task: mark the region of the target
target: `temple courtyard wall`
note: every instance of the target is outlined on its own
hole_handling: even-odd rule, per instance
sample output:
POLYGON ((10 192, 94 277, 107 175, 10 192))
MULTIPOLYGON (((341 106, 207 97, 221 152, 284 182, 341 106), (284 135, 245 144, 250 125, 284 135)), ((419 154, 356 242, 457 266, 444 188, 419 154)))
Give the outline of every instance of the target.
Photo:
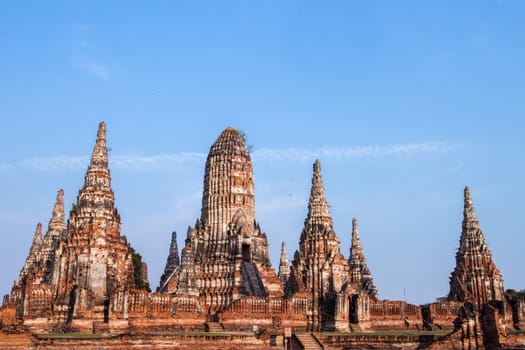
MULTIPOLYGON (((166 333, 131 335, 117 335, 109 336, 77 334, 62 334, 0 333, 0 348, 4 350, 37 349, 54 349, 58 350, 67 349, 97 350, 104 349, 176 349, 180 350, 217 349, 241 350, 283 349, 284 340, 283 336, 265 335, 256 335, 252 333, 226 334, 222 335, 201 333, 193 334, 174 333, 170 334, 166 333)), ((440 334, 431 334, 425 331, 419 334, 388 334, 384 332, 367 334, 343 333, 301 333, 318 340, 324 349, 340 350, 361 349, 420 349, 443 350, 468 349, 469 345, 464 343, 458 335, 450 337, 440 334)), ((508 335, 501 343, 501 349, 522 349, 525 342, 525 333, 508 335)), ((295 335, 292 339, 293 349, 299 350, 305 348, 295 335)), ((480 345, 479 349, 491 349, 480 345)), ((475 349, 474 343, 469 347, 475 349)))

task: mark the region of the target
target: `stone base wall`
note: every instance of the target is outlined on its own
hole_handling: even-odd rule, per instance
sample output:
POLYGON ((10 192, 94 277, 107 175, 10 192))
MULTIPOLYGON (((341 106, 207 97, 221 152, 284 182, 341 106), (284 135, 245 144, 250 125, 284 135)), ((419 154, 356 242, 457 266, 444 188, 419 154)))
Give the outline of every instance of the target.
POLYGON ((8 305, 0 308, 0 325, 3 327, 10 327, 15 326, 21 323, 22 321, 21 319, 16 316, 16 307, 13 305, 8 305))
POLYGON ((409 321, 409 329, 415 329, 417 324, 420 328, 422 326, 421 307, 401 301, 380 300, 376 301, 370 301, 369 314, 368 320, 362 326, 374 330, 397 330, 406 329, 405 318, 406 316, 409 321))
POLYGON ((24 319, 23 321, 23 325, 29 330, 33 332, 39 333, 52 332, 55 330, 57 322, 56 319, 44 318, 34 318, 30 319, 24 319))
MULTIPOLYGON (((39 349, 79 349, 83 350, 108 349, 173 349, 188 350, 207 349, 252 350, 283 349, 283 336, 262 335, 258 336, 252 334, 219 336, 215 335, 201 335, 163 334, 88 337, 61 335, 54 336, 34 335, 27 333, 10 334, 0 333, 0 349, 6 350, 39 349)), ((396 348, 411 349, 453 350, 467 348, 468 344, 463 344, 457 333, 451 336, 421 335, 414 335, 382 336, 376 335, 334 334, 330 335, 316 333, 316 337, 323 343, 324 347, 335 350, 396 348)), ((523 348, 525 344, 525 334, 511 334, 503 339, 501 344, 503 348, 523 348)), ((295 343, 293 349, 300 349, 299 344, 295 343)))
POLYGON ((426 305, 422 307, 427 309, 429 313, 427 316, 433 325, 438 325, 444 329, 453 329, 453 324, 454 320, 458 317, 459 311, 463 304, 462 302, 445 301, 426 305))
POLYGON ((285 327, 290 327, 297 330, 305 330, 307 325, 307 319, 308 307, 310 303, 308 298, 304 297, 294 297, 290 299, 286 299, 282 297, 269 297, 265 298, 251 297, 245 297, 234 302, 223 312, 219 316, 219 320, 227 330, 250 330, 255 325, 269 329, 279 329, 285 327))
POLYGON ((170 318, 169 318, 134 319, 129 321, 129 327, 131 332, 136 334, 166 332, 205 332, 206 317, 170 318))
POLYGON ((86 337, 78 336, 74 337, 60 336, 31 336, 30 334, 8 335, 0 333, 0 348, 4 350, 41 349, 68 350, 72 349, 93 350, 106 349, 110 350, 133 349, 170 349, 189 350, 206 349, 253 350, 282 349, 282 342, 270 341, 270 337, 258 337, 251 335, 206 336, 162 335, 122 336, 114 336, 86 337), (279 346, 271 345, 273 343, 279 346))

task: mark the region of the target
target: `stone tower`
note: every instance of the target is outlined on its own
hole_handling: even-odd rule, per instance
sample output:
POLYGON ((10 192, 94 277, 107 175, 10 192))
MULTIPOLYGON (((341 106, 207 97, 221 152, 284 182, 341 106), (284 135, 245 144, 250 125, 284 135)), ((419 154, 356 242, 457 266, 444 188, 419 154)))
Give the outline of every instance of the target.
POLYGON ((227 231, 229 225, 233 220, 235 215, 239 220, 242 215, 242 220, 251 226, 254 222, 255 207, 254 198, 253 170, 249 153, 245 143, 243 134, 237 130, 230 127, 223 131, 211 148, 206 162, 201 215, 201 221, 209 230, 210 238, 221 241, 227 231))
POLYGON ((180 272, 170 277, 161 290, 174 293, 198 295, 205 303, 209 312, 219 311, 235 300, 248 295, 264 297, 269 294, 282 294, 282 287, 274 272, 270 267, 267 238, 255 220, 255 211, 253 173, 251 160, 242 132, 228 126, 221 134, 211 148, 206 161, 201 216, 193 228, 189 227, 181 257, 180 272))
POLYGON ((290 275, 290 269, 286 248, 286 244, 283 240, 281 248, 281 252, 278 276, 284 287, 287 283, 290 275))
POLYGON ((339 239, 334 231, 332 219, 329 213, 329 208, 321 175, 321 169, 319 159, 313 164, 313 174, 311 191, 308 206, 308 212, 300 238, 299 249, 294 255, 294 259, 292 263, 292 274, 290 278, 289 287, 293 293, 306 293, 311 296, 312 304, 312 315, 308 329, 315 331, 322 329, 334 329, 334 314, 336 293, 340 291, 348 276, 348 262, 340 252, 340 244, 339 239))
POLYGON ((36 227, 29 253, 19 275, 19 280, 22 281, 27 279, 29 275, 31 275, 35 273, 41 260, 41 249, 43 241, 42 238, 42 224, 38 223, 36 227))
POLYGON ((164 271, 161 277, 159 286, 159 290, 165 290, 167 286, 166 287, 166 283, 174 273, 178 270, 179 264, 179 257, 177 239, 177 233, 173 230, 172 234, 169 253, 166 263, 164 271))
MULTIPOLYGON (((52 284, 52 278, 55 268, 55 262, 56 250, 59 239, 64 236, 65 231, 63 200, 63 191, 59 190, 48 229, 44 237, 42 237, 42 224, 38 223, 27 259, 20 273, 19 280, 13 286, 11 293, 11 299, 15 302, 19 303, 17 310, 18 316, 29 316, 35 308, 30 309, 29 304, 31 297, 31 290, 40 286, 46 286, 52 284)), ((47 290, 46 294, 51 300, 51 290, 47 290)), ((48 307, 45 305, 39 305, 43 308, 48 307)))
POLYGON ((496 267, 492 259, 492 255, 480 227, 479 222, 476 216, 469 188, 465 186, 464 193, 464 215, 460 240, 460 244, 456 256, 456 266, 450 277, 450 292, 448 296, 449 300, 466 302, 465 301, 473 302, 481 307, 488 302, 493 300, 500 301, 504 301, 504 295, 503 280, 499 270, 496 267))
POLYGON ((42 282, 46 284, 51 284, 56 265, 56 251, 59 240, 65 237, 66 231, 64 208, 64 192, 62 189, 58 191, 53 209, 51 218, 48 225, 48 229, 43 239, 41 260, 42 282))
POLYGON ((363 249, 361 245, 357 219, 353 217, 352 222, 352 241, 350 251, 349 263, 350 271, 350 282, 358 286, 363 291, 369 295, 371 299, 376 300, 378 299, 378 292, 376 286, 374 285, 371 273, 367 265, 367 262, 363 252, 363 249))
POLYGON ((134 282, 131 249, 124 237, 120 235, 120 216, 115 206, 114 194, 111 187, 110 171, 108 165, 108 152, 106 144, 106 129, 105 122, 100 122, 97 137, 90 163, 85 176, 85 182, 77 197, 77 202, 71 209, 67 226, 67 236, 58 248, 60 256, 59 268, 55 271, 57 283, 57 298, 77 315, 84 317, 100 318, 108 316, 103 314, 110 295, 117 291, 134 287, 134 282))

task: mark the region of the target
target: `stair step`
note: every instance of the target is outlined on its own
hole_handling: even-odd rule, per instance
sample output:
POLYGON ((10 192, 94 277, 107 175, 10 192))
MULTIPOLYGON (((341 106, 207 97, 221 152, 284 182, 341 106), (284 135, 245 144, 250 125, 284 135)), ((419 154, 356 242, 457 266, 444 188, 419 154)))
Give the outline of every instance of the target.
POLYGON ((207 322, 206 325, 206 331, 209 332, 215 333, 219 333, 224 331, 224 328, 221 323, 217 322, 207 322))
POLYGON ((324 348, 323 347, 313 335, 314 334, 308 333, 303 333, 297 334, 296 332, 295 336, 297 339, 301 344, 305 350, 321 350, 324 348))
POLYGON ((243 277, 245 281, 245 286, 249 295, 253 295, 259 297, 265 297, 266 295, 265 289, 257 268, 255 264, 247 262, 242 262, 242 271, 243 277))

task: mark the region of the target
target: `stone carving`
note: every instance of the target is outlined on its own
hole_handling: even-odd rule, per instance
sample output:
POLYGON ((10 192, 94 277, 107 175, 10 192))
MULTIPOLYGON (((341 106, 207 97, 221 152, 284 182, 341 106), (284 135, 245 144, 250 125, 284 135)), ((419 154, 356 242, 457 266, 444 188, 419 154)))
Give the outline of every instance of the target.
POLYGON ((463 348, 464 348, 465 344, 470 348, 473 346, 478 349, 478 341, 477 331, 478 327, 476 310, 474 304, 469 302, 465 302, 463 306, 461 306, 457 317, 454 321, 454 328, 453 332, 460 332, 460 335, 463 348))

